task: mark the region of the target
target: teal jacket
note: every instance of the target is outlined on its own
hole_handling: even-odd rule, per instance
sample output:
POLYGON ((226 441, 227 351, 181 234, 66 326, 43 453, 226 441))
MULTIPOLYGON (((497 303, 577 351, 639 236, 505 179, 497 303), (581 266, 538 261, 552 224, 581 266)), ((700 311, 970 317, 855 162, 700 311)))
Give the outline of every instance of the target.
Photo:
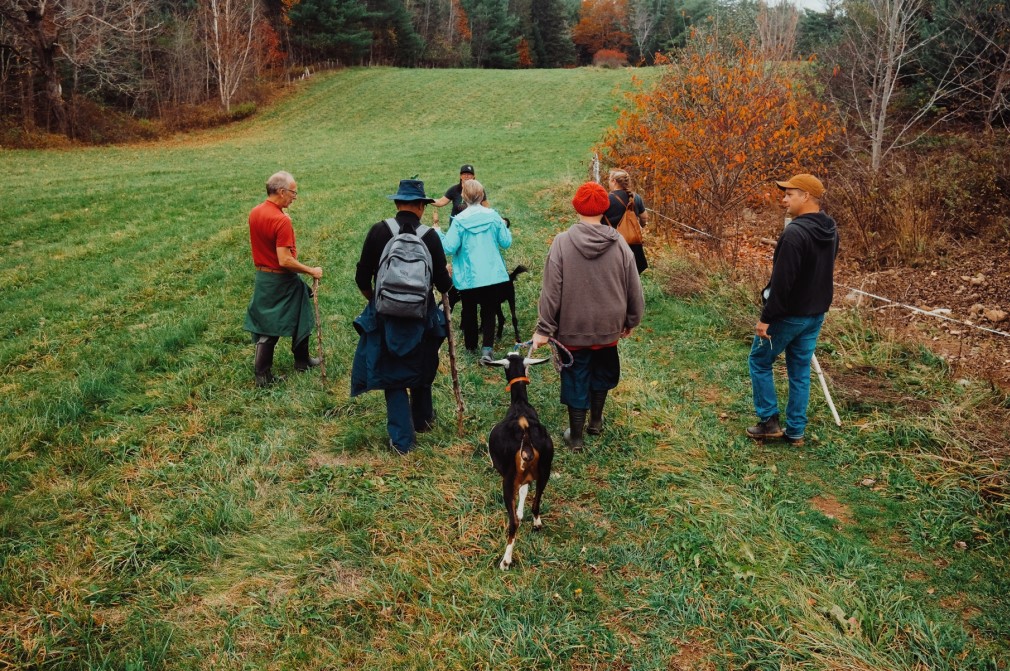
POLYGON ((499 249, 508 249, 512 244, 512 235, 499 214, 493 210, 477 204, 468 207, 453 219, 448 231, 442 237, 444 252, 453 257, 453 284, 457 289, 466 290, 506 282, 510 279, 499 249))

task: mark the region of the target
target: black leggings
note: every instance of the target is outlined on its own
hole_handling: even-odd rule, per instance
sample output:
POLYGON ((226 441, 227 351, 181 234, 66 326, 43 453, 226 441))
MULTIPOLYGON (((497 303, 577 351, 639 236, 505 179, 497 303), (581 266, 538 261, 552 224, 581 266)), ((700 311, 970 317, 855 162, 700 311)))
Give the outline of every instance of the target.
POLYGON ((459 291, 462 306, 460 324, 463 334, 465 347, 469 350, 475 350, 477 346, 478 325, 477 320, 478 304, 480 315, 480 330, 482 341, 482 347, 494 347, 496 320, 500 304, 501 284, 495 284, 481 287, 459 291))

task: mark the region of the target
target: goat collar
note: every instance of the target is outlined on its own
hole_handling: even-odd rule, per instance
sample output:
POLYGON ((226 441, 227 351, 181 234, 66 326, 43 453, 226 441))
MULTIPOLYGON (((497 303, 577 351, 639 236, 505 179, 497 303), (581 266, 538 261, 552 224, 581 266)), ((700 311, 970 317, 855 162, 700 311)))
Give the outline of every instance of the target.
POLYGON ((511 379, 506 386, 505 390, 510 391, 513 384, 517 382, 521 382, 530 383, 529 377, 525 376, 515 378, 511 379))

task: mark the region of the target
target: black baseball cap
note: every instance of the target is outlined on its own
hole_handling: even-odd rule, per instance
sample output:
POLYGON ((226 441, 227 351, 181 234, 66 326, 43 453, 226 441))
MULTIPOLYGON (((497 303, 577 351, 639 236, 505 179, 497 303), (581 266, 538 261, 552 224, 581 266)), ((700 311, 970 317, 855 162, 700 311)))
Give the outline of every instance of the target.
POLYGON ((460 169, 460 174, 468 173, 471 174, 476 174, 473 166, 469 164, 463 164, 460 169))

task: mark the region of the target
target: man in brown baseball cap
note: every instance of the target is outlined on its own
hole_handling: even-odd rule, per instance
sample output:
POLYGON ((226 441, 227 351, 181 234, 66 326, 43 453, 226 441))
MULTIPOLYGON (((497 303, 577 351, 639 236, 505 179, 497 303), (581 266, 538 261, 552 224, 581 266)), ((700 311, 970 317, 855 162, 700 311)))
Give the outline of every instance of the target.
POLYGON ((825 189, 821 181, 813 175, 807 174, 799 174, 786 181, 777 181, 776 184, 782 190, 796 189, 808 193, 815 199, 821 199, 825 193, 825 189))
POLYGON ((754 405, 759 423, 746 429, 748 436, 757 440, 781 438, 794 445, 803 445, 810 389, 810 366, 820 329, 833 297, 833 270, 839 246, 836 222, 820 208, 825 189, 820 179, 808 174, 799 174, 786 181, 774 182, 783 192, 782 203, 791 219, 776 243, 771 280, 762 293, 764 307, 756 327, 749 363, 754 405), (789 384, 785 426, 780 425, 778 405, 772 371, 773 361, 784 351, 789 384))

